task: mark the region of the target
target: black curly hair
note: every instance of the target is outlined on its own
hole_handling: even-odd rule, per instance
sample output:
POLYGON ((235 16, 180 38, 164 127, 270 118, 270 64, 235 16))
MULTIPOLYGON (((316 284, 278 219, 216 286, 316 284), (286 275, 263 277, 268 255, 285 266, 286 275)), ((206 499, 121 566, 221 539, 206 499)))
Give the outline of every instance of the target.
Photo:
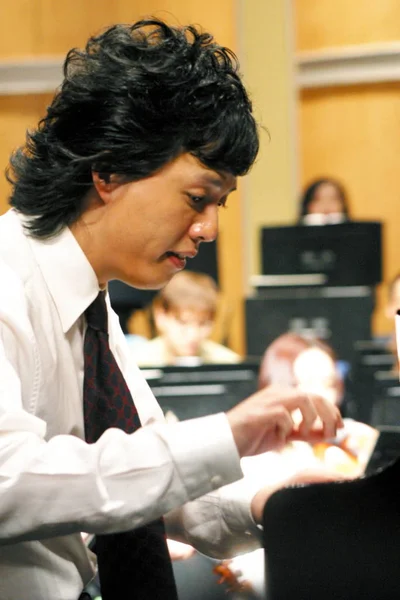
POLYGON ((210 34, 202 32, 195 26, 171 27, 159 19, 146 19, 131 25, 116 25, 89 39, 84 50, 72 49, 67 55, 64 65, 64 80, 37 129, 27 133, 26 144, 12 154, 6 176, 13 187, 9 204, 31 218, 28 226, 32 236, 48 238, 75 221, 82 212, 85 195, 92 184, 92 172, 96 170, 105 181, 112 174, 124 182, 137 180, 149 176, 183 152, 189 152, 208 167, 238 176, 247 173, 258 152, 258 133, 250 101, 240 78, 237 59, 229 49, 219 46, 210 34))

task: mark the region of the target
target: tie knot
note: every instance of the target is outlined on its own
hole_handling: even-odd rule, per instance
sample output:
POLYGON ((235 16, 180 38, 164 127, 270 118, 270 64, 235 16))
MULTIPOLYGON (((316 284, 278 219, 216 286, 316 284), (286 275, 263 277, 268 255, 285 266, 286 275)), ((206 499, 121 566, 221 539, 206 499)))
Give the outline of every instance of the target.
POLYGON ((93 329, 101 331, 108 333, 108 319, 107 308, 105 300, 105 291, 101 291, 91 305, 86 309, 85 314, 87 322, 87 325, 93 329))

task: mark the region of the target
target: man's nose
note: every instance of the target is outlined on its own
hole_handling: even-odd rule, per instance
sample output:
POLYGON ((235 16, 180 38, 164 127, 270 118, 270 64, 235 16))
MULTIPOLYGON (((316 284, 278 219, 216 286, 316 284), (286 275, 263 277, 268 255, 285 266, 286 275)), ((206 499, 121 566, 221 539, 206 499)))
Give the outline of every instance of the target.
POLYGON ((191 226, 190 231, 190 237, 199 243, 202 242, 211 242, 216 239, 218 232, 218 207, 213 204, 209 204, 198 216, 191 226))

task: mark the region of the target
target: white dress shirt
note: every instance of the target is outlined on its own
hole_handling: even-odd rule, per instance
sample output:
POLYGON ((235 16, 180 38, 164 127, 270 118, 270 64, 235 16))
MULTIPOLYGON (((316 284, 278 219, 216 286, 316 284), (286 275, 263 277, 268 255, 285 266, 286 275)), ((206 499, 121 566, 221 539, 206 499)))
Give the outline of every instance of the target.
POLYGON ((25 234, 19 214, 12 210, 0 218, 0 600, 77 600, 83 587, 92 578, 95 566, 94 556, 85 548, 80 532, 107 533, 131 529, 172 511, 167 518, 176 537, 189 542, 210 555, 230 554, 259 545, 249 509, 250 490, 238 487, 236 496, 232 495, 235 485, 200 497, 242 477, 239 458, 226 416, 222 414, 170 425, 165 424, 161 410, 137 366, 133 363, 117 318, 108 303, 110 346, 132 393, 143 427, 131 436, 117 429, 107 430, 95 444, 89 445, 84 442, 83 409, 83 380, 84 372, 83 339, 85 327, 84 312, 99 293, 98 282, 92 267, 68 228, 49 241, 37 240, 25 234))

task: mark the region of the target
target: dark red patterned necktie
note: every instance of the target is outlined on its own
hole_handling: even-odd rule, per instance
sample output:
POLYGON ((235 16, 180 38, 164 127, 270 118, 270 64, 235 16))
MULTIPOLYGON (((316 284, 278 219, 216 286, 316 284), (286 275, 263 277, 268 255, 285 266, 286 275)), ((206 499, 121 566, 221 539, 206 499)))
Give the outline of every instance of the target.
MULTIPOLYGON (((178 600, 171 563, 166 543, 163 518, 142 527, 125 533, 96 536, 95 549, 97 556, 102 600, 117 600, 121 598, 136 600, 178 600)), ((109 347, 107 309, 105 301, 105 292, 100 292, 98 296, 85 312, 87 323, 87 328, 84 341, 84 417, 86 442, 95 443, 105 430, 111 427, 119 428, 130 434, 142 426, 127 384, 109 347)), ((136 493, 141 494, 142 490, 138 489, 136 493)))

